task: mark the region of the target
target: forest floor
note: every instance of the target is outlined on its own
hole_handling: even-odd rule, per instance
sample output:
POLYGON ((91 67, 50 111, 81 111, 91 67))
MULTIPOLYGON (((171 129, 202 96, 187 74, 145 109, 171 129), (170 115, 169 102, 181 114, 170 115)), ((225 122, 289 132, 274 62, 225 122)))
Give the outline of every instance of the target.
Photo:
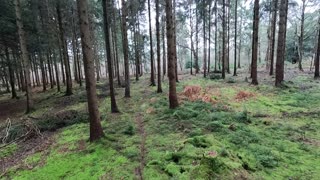
POLYGON ((25 131, 26 122, 37 125, 33 135, 0 148, 0 178, 11 179, 316 179, 320 177, 320 100, 319 81, 313 79, 313 74, 307 71, 301 72, 293 68, 287 70, 285 88, 274 88, 274 77, 270 77, 262 69, 259 73, 260 86, 252 86, 247 81, 247 71, 242 70, 237 77, 228 76, 226 80, 207 78, 200 74, 196 76, 180 75, 180 81, 177 85, 180 107, 174 110, 168 109, 168 83, 163 83, 163 94, 156 93, 156 87, 149 86, 149 77, 143 76, 138 82, 131 80, 131 99, 123 98, 124 88, 116 88, 118 106, 121 112, 117 114, 110 113, 110 101, 107 84, 103 81, 97 84, 102 121, 105 137, 97 142, 89 143, 89 128, 86 101, 85 88, 75 85, 74 95, 67 97, 53 89, 43 93, 38 89, 34 95, 36 110, 28 115, 24 115, 24 105, 25 97, 20 93, 20 100, 10 100, 10 94, 0 95, 0 123, 3 130, 7 123, 9 117, 12 123, 9 139, 14 139, 25 131))

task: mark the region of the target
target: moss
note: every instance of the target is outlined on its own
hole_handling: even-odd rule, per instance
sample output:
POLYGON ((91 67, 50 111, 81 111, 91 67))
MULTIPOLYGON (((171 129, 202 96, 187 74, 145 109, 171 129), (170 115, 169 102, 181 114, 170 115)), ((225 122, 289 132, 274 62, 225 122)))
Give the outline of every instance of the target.
POLYGON ((0 159, 8 157, 14 154, 18 148, 17 144, 15 143, 13 143, 8 145, 4 147, 1 147, 0 150, 0 159))

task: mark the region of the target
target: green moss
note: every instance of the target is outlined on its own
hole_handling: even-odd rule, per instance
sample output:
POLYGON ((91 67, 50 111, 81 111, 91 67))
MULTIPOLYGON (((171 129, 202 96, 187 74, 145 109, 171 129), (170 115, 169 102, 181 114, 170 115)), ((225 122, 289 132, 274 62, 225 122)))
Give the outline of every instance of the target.
POLYGON ((11 156, 11 155, 15 153, 18 148, 16 143, 13 143, 8 145, 4 147, 1 147, 0 150, 0 159, 11 156))

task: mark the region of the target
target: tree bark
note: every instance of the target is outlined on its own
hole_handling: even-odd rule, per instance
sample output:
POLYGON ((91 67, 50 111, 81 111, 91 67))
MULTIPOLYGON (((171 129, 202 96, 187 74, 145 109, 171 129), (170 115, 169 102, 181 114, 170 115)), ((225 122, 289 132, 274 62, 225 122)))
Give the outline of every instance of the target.
POLYGON ((270 76, 273 75, 274 71, 274 59, 275 43, 276 26, 277 17, 278 1, 279 0, 273 0, 273 11, 271 19, 272 18, 271 22, 272 21, 271 27, 270 31, 271 29, 271 38, 270 55, 269 54, 270 61, 270 70, 269 74, 270 76))
POLYGON ((235 28, 234 45, 234 69, 233 76, 237 76, 237 12, 238 2, 239 1, 235 0, 235 20, 234 24, 235 28))
POLYGON ((225 7, 226 0, 223 0, 223 8, 222 12, 223 10, 222 23, 222 78, 225 79, 225 68, 226 70, 225 66, 226 56, 225 58, 226 54, 226 46, 225 37, 226 39, 225 35, 226 25, 225 19, 226 21, 225 16, 226 16, 225 7))
POLYGON ((155 86, 154 68, 154 57, 153 50, 152 35, 151 20, 151 9, 150 0, 148 0, 148 9, 149 25, 149 29, 150 45, 150 54, 151 60, 150 58, 151 66, 151 76, 150 78, 151 84, 149 85, 154 86, 155 86))
POLYGON ((15 88, 15 80, 13 67, 10 59, 9 51, 7 46, 5 46, 5 54, 7 62, 9 74, 9 78, 11 89, 12 99, 17 98, 18 98, 17 95, 15 88))
POLYGON ((255 0, 254 3, 254 8, 253 25, 252 43, 252 53, 251 70, 251 76, 252 80, 251 84, 256 85, 258 85, 257 72, 257 67, 258 49, 258 44, 259 24, 259 0, 255 0))
POLYGON ((127 14, 127 5, 125 1, 126 0, 122 0, 122 37, 123 51, 124 57, 125 81, 125 97, 129 98, 130 96, 130 77, 129 66, 128 51, 129 53, 128 47, 127 26, 126 22, 127 14))
POLYGON ((21 14, 21 9, 20 0, 14 0, 15 8, 16 19, 16 23, 18 28, 18 32, 20 45, 21 51, 22 53, 23 67, 25 74, 26 89, 27 103, 27 108, 26 113, 30 113, 33 108, 32 90, 31 86, 30 71, 29 58, 27 48, 26 40, 25 36, 24 27, 22 23, 21 14))
POLYGON ((166 20, 167 26, 166 24, 167 32, 167 43, 168 63, 168 68, 169 88, 169 107, 172 109, 178 107, 178 100, 176 92, 176 88, 175 59, 175 53, 176 53, 175 49, 174 38, 175 26, 173 25, 174 21, 172 4, 172 0, 166 0, 166 20))
POLYGON ((156 0, 156 31, 157 47, 157 83, 157 93, 162 93, 161 80, 161 63, 160 50, 161 52, 160 45, 160 29, 159 14, 160 16, 159 7, 159 0, 156 0))
POLYGON ((64 36, 64 30, 62 22, 61 12, 60 5, 60 0, 58 0, 56 8, 58 17, 59 30, 61 43, 62 47, 62 51, 63 55, 65 69, 66 81, 66 90, 65 95, 68 96, 72 95, 72 84, 71 73, 69 59, 68 60, 67 44, 64 36))
POLYGON ((207 70, 207 46, 206 41, 207 43, 206 34, 206 9, 207 7, 206 0, 204 0, 203 3, 203 66, 204 78, 206 78, 207 70))
POLYGON ((302 59, 304 54, 304 49, 303 45, 304 37, 304 26, 305 14, 306 0, 302 0, 302 4, 301 21, 300 29, 299 44, 299 70, 302 71, 303 71, 302 63, 302 59))
POLYGON ((104 135, 103 132, 100 121, 100 114, 98 108, 98 100, 96 92, 96 84, 94 72, 94 55, 92 47, 92 43, 90 37, 90 32, 88 19, 87 0, 77 0, 80 25, 81 38, 83 53, 83 61, 84 63, 86 87, 88 103, 88 108, 90 120, 90 142, 100 139, 104 135))
POLYGON ((162 56, 163 62, 163 80, 164 78, 164 77, 166 74, 167 63, 166 62, 166 55, 165 40, 165 15, 163 15, 162 18, 162 42, 163 48, 162 46, 163 50, 163 54, 162 52, 163 58, 162 56))
POLYGON ((279 21, 278 40, 277 54, 276 65, 276 71, 275 86, 279 87, 281 86, 284 79, 284 67, 285 49, 286 29, 287 17, 288 1, 286 0, 280 0, 280 4, 279 21))
MULTIPOLYGON (((315 57, 315 64, 314 62, 315 66, 315 73, 314 77, 317 78, 319 78, 320 77, 319 70, 319 60, 320 56, 319 58, 320 54, 320 26, 319 26, 318 31, 318 38, 317 49, 315 57)), ((320 16, 319 18, 319 25, 320 25, 320 16)))
POLYGON ((118 113, 119 111, 119 109, 118 109, 115 97, 114 87, 113 76, 113 64, 112 60, 111 47, 110 30, 109 23, 110 19, 108 13, 109 12, 111 11, 111 7, 112 7, 110 0, 102 0, 103 13, 104 25, 104 29, 106 49, 108 65, 109 81, 110 90, 111 108, 111 112, 114 113, 118 113))

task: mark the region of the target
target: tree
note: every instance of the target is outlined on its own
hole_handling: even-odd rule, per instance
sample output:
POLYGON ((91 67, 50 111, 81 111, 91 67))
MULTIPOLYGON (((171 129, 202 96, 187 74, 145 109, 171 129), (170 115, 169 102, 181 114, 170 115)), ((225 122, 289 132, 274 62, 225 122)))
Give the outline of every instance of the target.
POLYGON ((160 49, 161 51, 160 46, 160 25, 159 18, 160 14, 159 9, 159 0, 156 0, 156 31, 157 47, 157 72, 158 80, 157 89, 157 93, 162 93, 161 80, 161 64, 160 49))
POLYGON ((258 49, 258 42, 259 24, 259 0, 255 0, 254 3, 254 8, 253 25, 252 43, 252 53, 251 70, 251 74, 252 80, 251 84, 256 85, 258 85, 257 72, 257 67, 258 49))
POLYGON ((113 74, 113 65, 111 51, 111 46, 112 48, 110 37, 111 36, 110 31, 109 23, 110 19, 108 13, 109 12, 111 12, 112 6, 110 0, 102 0, 103 13, 103 17, 104 23, 103 23, 105 38, 105 43, 107 58, 108 65, 109 83, 110 90, 111 108, 111 112, 116 113, 120 112, 119 111, 119 109, 118 109, 115 97, 114 89, 113 74))
POLYGON ((71 73, 70 64, 68 56, 68 52, 67 45, 65 38, 65 34, 62 22, 62 17, 61 13, 60 0, 58 0, 57 3, 56 9, 57 11, 58 20, 60 39, 63 56, 63 59, 65 68, 66 82, 66 90, 65 95, 68 96, 72 95, 72 84, 71 73))
POLYGON ((205 24, 206 20, 206 9, 207 7, 206 0, 203 0, 203 66, 204 78, 206 78, 207 70, 207 58, 206 60, 207 52, 207 46, 206 41, 207 43, 206 34, 206 25, 205 27, 206 23, 205 24))
POLYGON ((279 21, 278 40, 277 54, 276 65, 276 71, 275 86, 279 87, 281 86, 284 79, 284 66, 285 52, 285 48, 286 30, 287 16, 288 4, 288 0, 280 0, 280 4, 279 21))
POLYGON ((173 24, 173 19, 174 21, 173 15, 172 0, 166 0, 166 21, 167 35, 167 39, 168 67, 169 88, 169 107, 172 109, 178 107, 178 100, 176 92, 176 83, 175 64, 175 48, 176 44, 174 44, 174 37, 175 27, 173 24))
MULTIPOLYGON (((319 78, 320 76, 319 70, 319 66, 320 62, 319 64, 320 48, 320 26, 319 26, 318 31, 317 49, 315 59, 315 73, 314 77, 317 78, 319 78)), ((319 25, 320 25, 320 17, 319 19, 319 25)))
POLYGON ((226 17, 225 6, 226 6, 225 3, 226 3, 225 0, 223 0, 223 6, 222 4, 223 8, 222 13, 223 13, 222 18, 222 78, 225 79, 225 62, 226 56, 225 58, 226 54, 226 44, 225 40, 226 36, 225 32, 226 28, 226 19, 225 15, 226 17))
POLYGON ((98 100, 96 92, 96 84, 94 70, 94 55, 92 47, 92 43, 90 37, 90 32, 88 16, 87 0, 77 0, 79 18, 80 22, 80 26, 81 40, 82 47, 85 77, 87 95, 88 103, 88 108, 90 120, 90 142, 100 139, 104 135, 103 132, 100 121, 100 114, 98 108, 98 100))
POLYGON ((302 64, 302 60, 304 53, 304 48, 303 44, 304 38, 304 28, 305 14, 306 0, 302 0, 301 20, 300 29, 300 33, 298 46, 299 60, 298 65, 299 63, 299 70, 302 71, 303 71, 302 64))
POLYGON ((154 68, 154 55, 153 51, 152 36, 151 18, 151 9, 150 0, 148 0, 148 9, 149 25, 149 29, 150 45, 150 53, 151 69, 151 76, 150 78, 151 84, 149 85, 154 86, 155 86, 154 68))
POLYGON ((235 0, 235 20, 234 24, 235 28, 234 45, 234 69, 233 76, 237 76, 237 12, 238 0, 235 0))
POLYGON ((26 113, 30 113, 32 111, 33 107, 32 90, 31 86, 30 69, 29 58, 26 41, 25 36, 24 26, 23 25, 21 15, 21 9, 20 0, 14 0, 15 8, 16 19, 16 23, 18 28, 18 32, 20 45, 22 56, 22 62, 25 75, 26 89, 27 104, 27 108, 26 113))
POLYGON ((125 72, 125 97, 130 97, 130 76, 129 67, 128 50, 128 43, 126 18, 127 16, 127 8, 125 0, 122 0, 122 40, 123 48, 125 72))
POLYGON ((270 30, 271 34, 271 39, 270 44, 271 42, 270 48, 270 52, 269 50, 270 56, 269 54, 270 62, 270 68, 269 75, 273 75, 274 63, 274 58, 275 44, 275 40, 276 26, 277 12, 278 0, 273 0, 272 4, 273 8, 272 11, 273 9, 271 20, 271 26, 270 30))

